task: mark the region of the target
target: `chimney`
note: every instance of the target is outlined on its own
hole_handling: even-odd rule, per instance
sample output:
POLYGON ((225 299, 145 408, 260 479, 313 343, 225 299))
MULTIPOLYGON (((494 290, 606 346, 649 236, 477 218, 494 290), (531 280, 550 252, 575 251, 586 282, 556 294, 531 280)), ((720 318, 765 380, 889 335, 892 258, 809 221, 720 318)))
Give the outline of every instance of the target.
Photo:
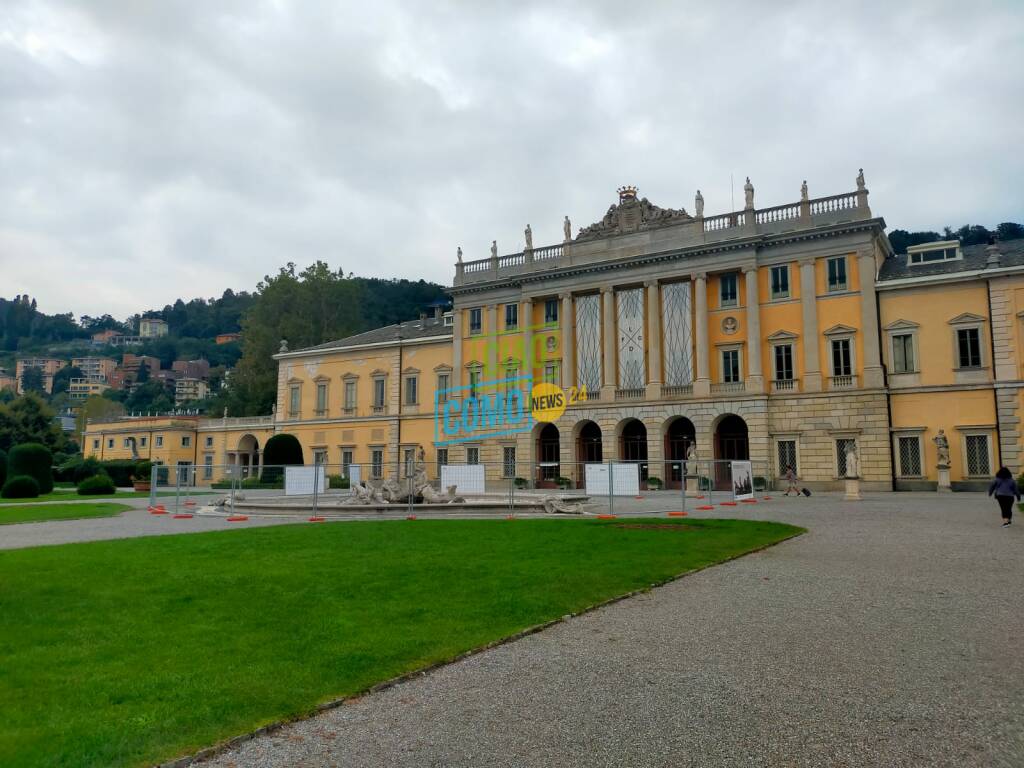
POLYGON ((985 250, 987 255, 986 262, 986 268, 997 268, 1001 266, 1001 253, 999 247, 996 243, 994 238, 989 238, 988 244, 985 250))
POLYGON ((434 307, 434 311, 433 316, 435 321, 440 322, 442 321, 444 309, 441 304, 436 304, 434 307))
POLYGON ((426 328, 426 323, 427 313, 421 312, 419 316, 419 324, 421 328, 426 328))

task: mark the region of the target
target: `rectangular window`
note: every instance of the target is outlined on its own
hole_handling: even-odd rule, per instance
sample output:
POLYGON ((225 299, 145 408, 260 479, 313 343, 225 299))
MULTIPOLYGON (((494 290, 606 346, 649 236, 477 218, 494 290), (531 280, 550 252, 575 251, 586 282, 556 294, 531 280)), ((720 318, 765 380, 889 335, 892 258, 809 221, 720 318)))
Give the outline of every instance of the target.
POLYGON ((436 468, 438 479, 441 475, 441 467, 448 465, 448 448, 438 448, 436 452, 436 468))
POLYGON ((560 368, 558 362, 549 362, 544 364, 543 381, 550 384, 560 384, 560 368))
POLYGON ((913 334, 900 334, 892 336, 893 354, 893 373, 909 373, 915 371, 915 363, 913 341, 913 334))
POLYGON ((466 452, 467 460, 467 464, 472 465, 476 465, 480 463, 479 459, 479 455, 480 449, 477 447, 467 447, 466 452))
POLYGON ((126 448, 130 448, 131 446, 131 438, 124 438, 123 441, 123 447, 126 448))
POLYGON ((408 405, 414 405, 418 403, 418 377, 414 376, 409 376, 405 378, 405 403, 408 405))
POLYGON ((516 474, 516 447, 503 447, 503 464, 502 466, 503 472, 502 476, 506 478, 513 478, 516 474))
POLYGON ((955 246, 950 248, 941 248, 912 253, 910 255, 910 265, 921 264, 958 259, 958 250, 955 246))
POLYGON ((832 348, 832 354, 833 376, 852 376, 851 339, 834 339, 831 344, 832 348))
POLYGON ((93 449, 97 451, 100 447, 100 440, 98 439, 94 439, 93 442, 93 449))
POLYGON ((544 318, 544 323, 557 323, 559 318, 559 299, 545 299, 544 318))
POLYGON ((780 477, 784 477, 791 466, 796 473, 797 464, 796 445, 796 441, 791 439, 777 440, 777 445, 778 473, 780 477))
POLYGON ((208 448, 213 446, 213 437, 211 436, 206 436, 205 439, 205 446, 208 448))
POLYGON ((403 451, 404 477, 412 477, 415 473, 415 448, 405 448, 403 451))
POLYGON ((313 461, 314 465, 324 465, 328 463, 328 451, 325 449, 313 449, 313 461))
POLYGON ((371 450, 371 477, 374 479, 380 479, 383 475, 383 449, 376 448, 371 450))
POLYGON ((728 273, 720 276, 720 307, 736 306, 738 299, 737 282, 737 273, 728 273))
POLYGON ((327 383, 318 383, 316 387, 316 415, 321 416, 325 415, 327 410, 327 383))
POLYGON ((114 447, 114 439, 110 438, 108 441, 107 445, 108 449, 113 449, 114 447))
POLYGON ((904 477, 917 477, 922 475, 921 440, 916 436, 900 436, 897 441, 900 475, 904 477))
POLYGON ((163 446, 163 436, 158 434, 155 438, 155 444, 158 448, 163 446))
POLYGON ((469 389, 470 395, 475 397, 478 393, 479 383, 480 385, 481 371, 478 369, 471 369, 469 372, 469 389))
POLYGON ((847 474, 847 463, 846 458, 847 448, 852 444, 855 448, 856 442, 854 438, 844 438, 835 440, 837 465, 837 477, 844 478, 847 474))
POLYGON ((966 435, 965 440, 967 459, 967 471, 969 476, 989 476, 991 472, 991 465, 989 457, 989 441, 987 435, 966 435))
POLYGON ((770 274, 771 298, 774 299, 786 298, 790 296, 789 279, 789 265, 779 265, 771 267, 770 274))
POLYGON ((181 436, 181 447, 191 447, 191 436, 181 436))
POLYGON ((383 408, 385 403, 385 379, 382 377, 378 377, 373 380, 373 390, 374 394, 373 401, 373 406, 376 408, 383 408))
POLYGON ((448 390, 450 386, 450 373, 440 373, 437 377, 437 398, 438 402, 445 402, 449 397, 448 390))
POLYGON ((469 310, 469 317, 470 333, 473 334, 480 333, 482 329, 482 308, 473 308, 469 310))
POLYGON ((515 330, 518 326, 518 304, 505 304, 505 326, 506 330, 515 330))
POLYGON ((356 381, 346 381, 344 385, 344 409, 348 412, 353 412, 356 407, 356 381))
POLYGON ((774 347, 775 379, 788 381, 794 379, 792 345, 790 344, 779 344, 774 347))
POLYGON ((352 449, 343 449, 341 453, 342 461, 342 475, 345 477, 349 477, 350 473, 350 468, 353 463, 354 454, 352 449))
POLYGON ((723 350, 722 355, 722 379, 723 383, 735 383, 740 381, 739 350, 723 350))
POLYGON ((846 257, 835 257, 827 260, 828 292, 847 290, 846 257))
POLYGON ((298 415, 300 408, 301 387, 298 385, 294 385, 290 387, 289 395, 290 393, 289 406, 289 415, 294 416, 298 415))
MULTIPOLYGON (((146 447, 148 442, 148 438, 144 436, 139 439, 139 443, 140 447, 146 447)), ((212 442, 212 438, 206 438, 209 440, 212 442)))
POLYGON ((957 330, 959 368, 974 368, 981 367, 982 363, 981 359, 980 332, 978 328, 966 328, 957 330))
POLYGON ((204 463, 203 478, 206 480, 211 480, 213 477, 213 455, 206 455, 204 458, 204 463))

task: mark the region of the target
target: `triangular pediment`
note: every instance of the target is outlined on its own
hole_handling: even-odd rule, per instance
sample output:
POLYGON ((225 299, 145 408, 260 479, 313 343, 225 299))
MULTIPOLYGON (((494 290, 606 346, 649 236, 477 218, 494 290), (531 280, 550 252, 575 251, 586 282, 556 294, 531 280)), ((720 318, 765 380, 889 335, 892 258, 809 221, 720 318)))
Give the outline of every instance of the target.
POLYGON ((771 342, 778 341, 793 341, 798 339, 798 335, 792 332, 785 330, 779 330, 767 336, 767 340, 771 342))
POLYGON ((884 326, 884 330, 888 331, 911 330, 919 328, 919 324, 914 322, 902 319, 898 319, 884 326))
POLYGON ((444 373, 452 371, 452 367, 447 364, 442 364, 435 366, 433 370, 438 373, 444 373))
POLYGON ((970 324, 982 322, 986 322, 986 318, 982 316, 972 313, 963 313, 948 321, 950 325, 965 324, 970 324))
POLYGON ((837 324, 824 331, 824 335, 828 336, 833 335, 846 335, 856 333, 857 329, 844 324, 837 324))

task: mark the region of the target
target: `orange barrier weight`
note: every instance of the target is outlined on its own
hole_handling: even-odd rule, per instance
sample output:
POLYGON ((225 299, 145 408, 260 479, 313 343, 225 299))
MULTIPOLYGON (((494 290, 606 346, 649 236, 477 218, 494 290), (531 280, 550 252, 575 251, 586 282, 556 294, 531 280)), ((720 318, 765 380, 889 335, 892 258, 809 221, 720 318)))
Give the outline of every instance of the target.
POLYGON ((744 503, 751 504, 755 504, 757 503, 757 499, 750 498, 752 499, 746 499, 740 500, 744 503))
POLYGON ((682 517, 687 516, 688 513, 683 511, 672 511, 668 512, 668 517, 682 517))
POLYGON ((325 522, 327 518, 319 516, 312 516, 308 518, 308 522, 317 523, 325 522))
POLYGON ((638 495, 634 497, 635 499, 640 500, 644 499, 644 496, 640 495, 638 495))
POLYGON ((515 516, 510 514, 511 515, 506 515, 505 518, 507 520, 515 520, 516 518, 515 516))
POLYGON ((411 521, 415 521, 418 517, 415 515, 409 515, 404 519, 411 521))
POLYGON ((194 507, 198 504, 194 501, 192 500, 188 500, 184 502, 183 506, 188 507, 194 507))
POLYGON ((161 508, 154 508, 150 510, 150 514, 155 515, 164 515, 168 514, 166 510, 161 508))
POLYGON ((227 522, 237 522, 248 521, 248 516, 242 515, 233 515, 226 518, 227 522))
POLYGON ((599 514, 595 517, 600 520, 606 520, 617 519, 617 516, 613 514, 599 514))
POLYGON ((706 511, 714 510, 714 506, 710 505, 703 505, 697 507, 697 510, 701 510, 706 511))
POLYGON ((180 513, 172 515, 173 519, 189 519, 193 518, 193 514, 189 513, 180 513))
POLYGON ((720 506, 737 506, 737 503, 734 501, 728 501, 724 502, 720 502, 720 506))
POLYGON ((762 497, 762 500, 770 500, 773 498, 770 496, 766 496, 762 497))

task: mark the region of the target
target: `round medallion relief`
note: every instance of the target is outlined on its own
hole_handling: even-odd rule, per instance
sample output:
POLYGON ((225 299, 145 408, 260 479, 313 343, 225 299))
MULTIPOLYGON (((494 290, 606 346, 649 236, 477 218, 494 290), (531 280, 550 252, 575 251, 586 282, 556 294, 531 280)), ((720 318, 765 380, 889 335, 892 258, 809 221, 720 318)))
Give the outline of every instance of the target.
POLYGON ((738 322, 736 318, 732 316, 728 316, 722 320, 722 328, 723 332, 730 335, 735 333, 738 329, 738 322))

